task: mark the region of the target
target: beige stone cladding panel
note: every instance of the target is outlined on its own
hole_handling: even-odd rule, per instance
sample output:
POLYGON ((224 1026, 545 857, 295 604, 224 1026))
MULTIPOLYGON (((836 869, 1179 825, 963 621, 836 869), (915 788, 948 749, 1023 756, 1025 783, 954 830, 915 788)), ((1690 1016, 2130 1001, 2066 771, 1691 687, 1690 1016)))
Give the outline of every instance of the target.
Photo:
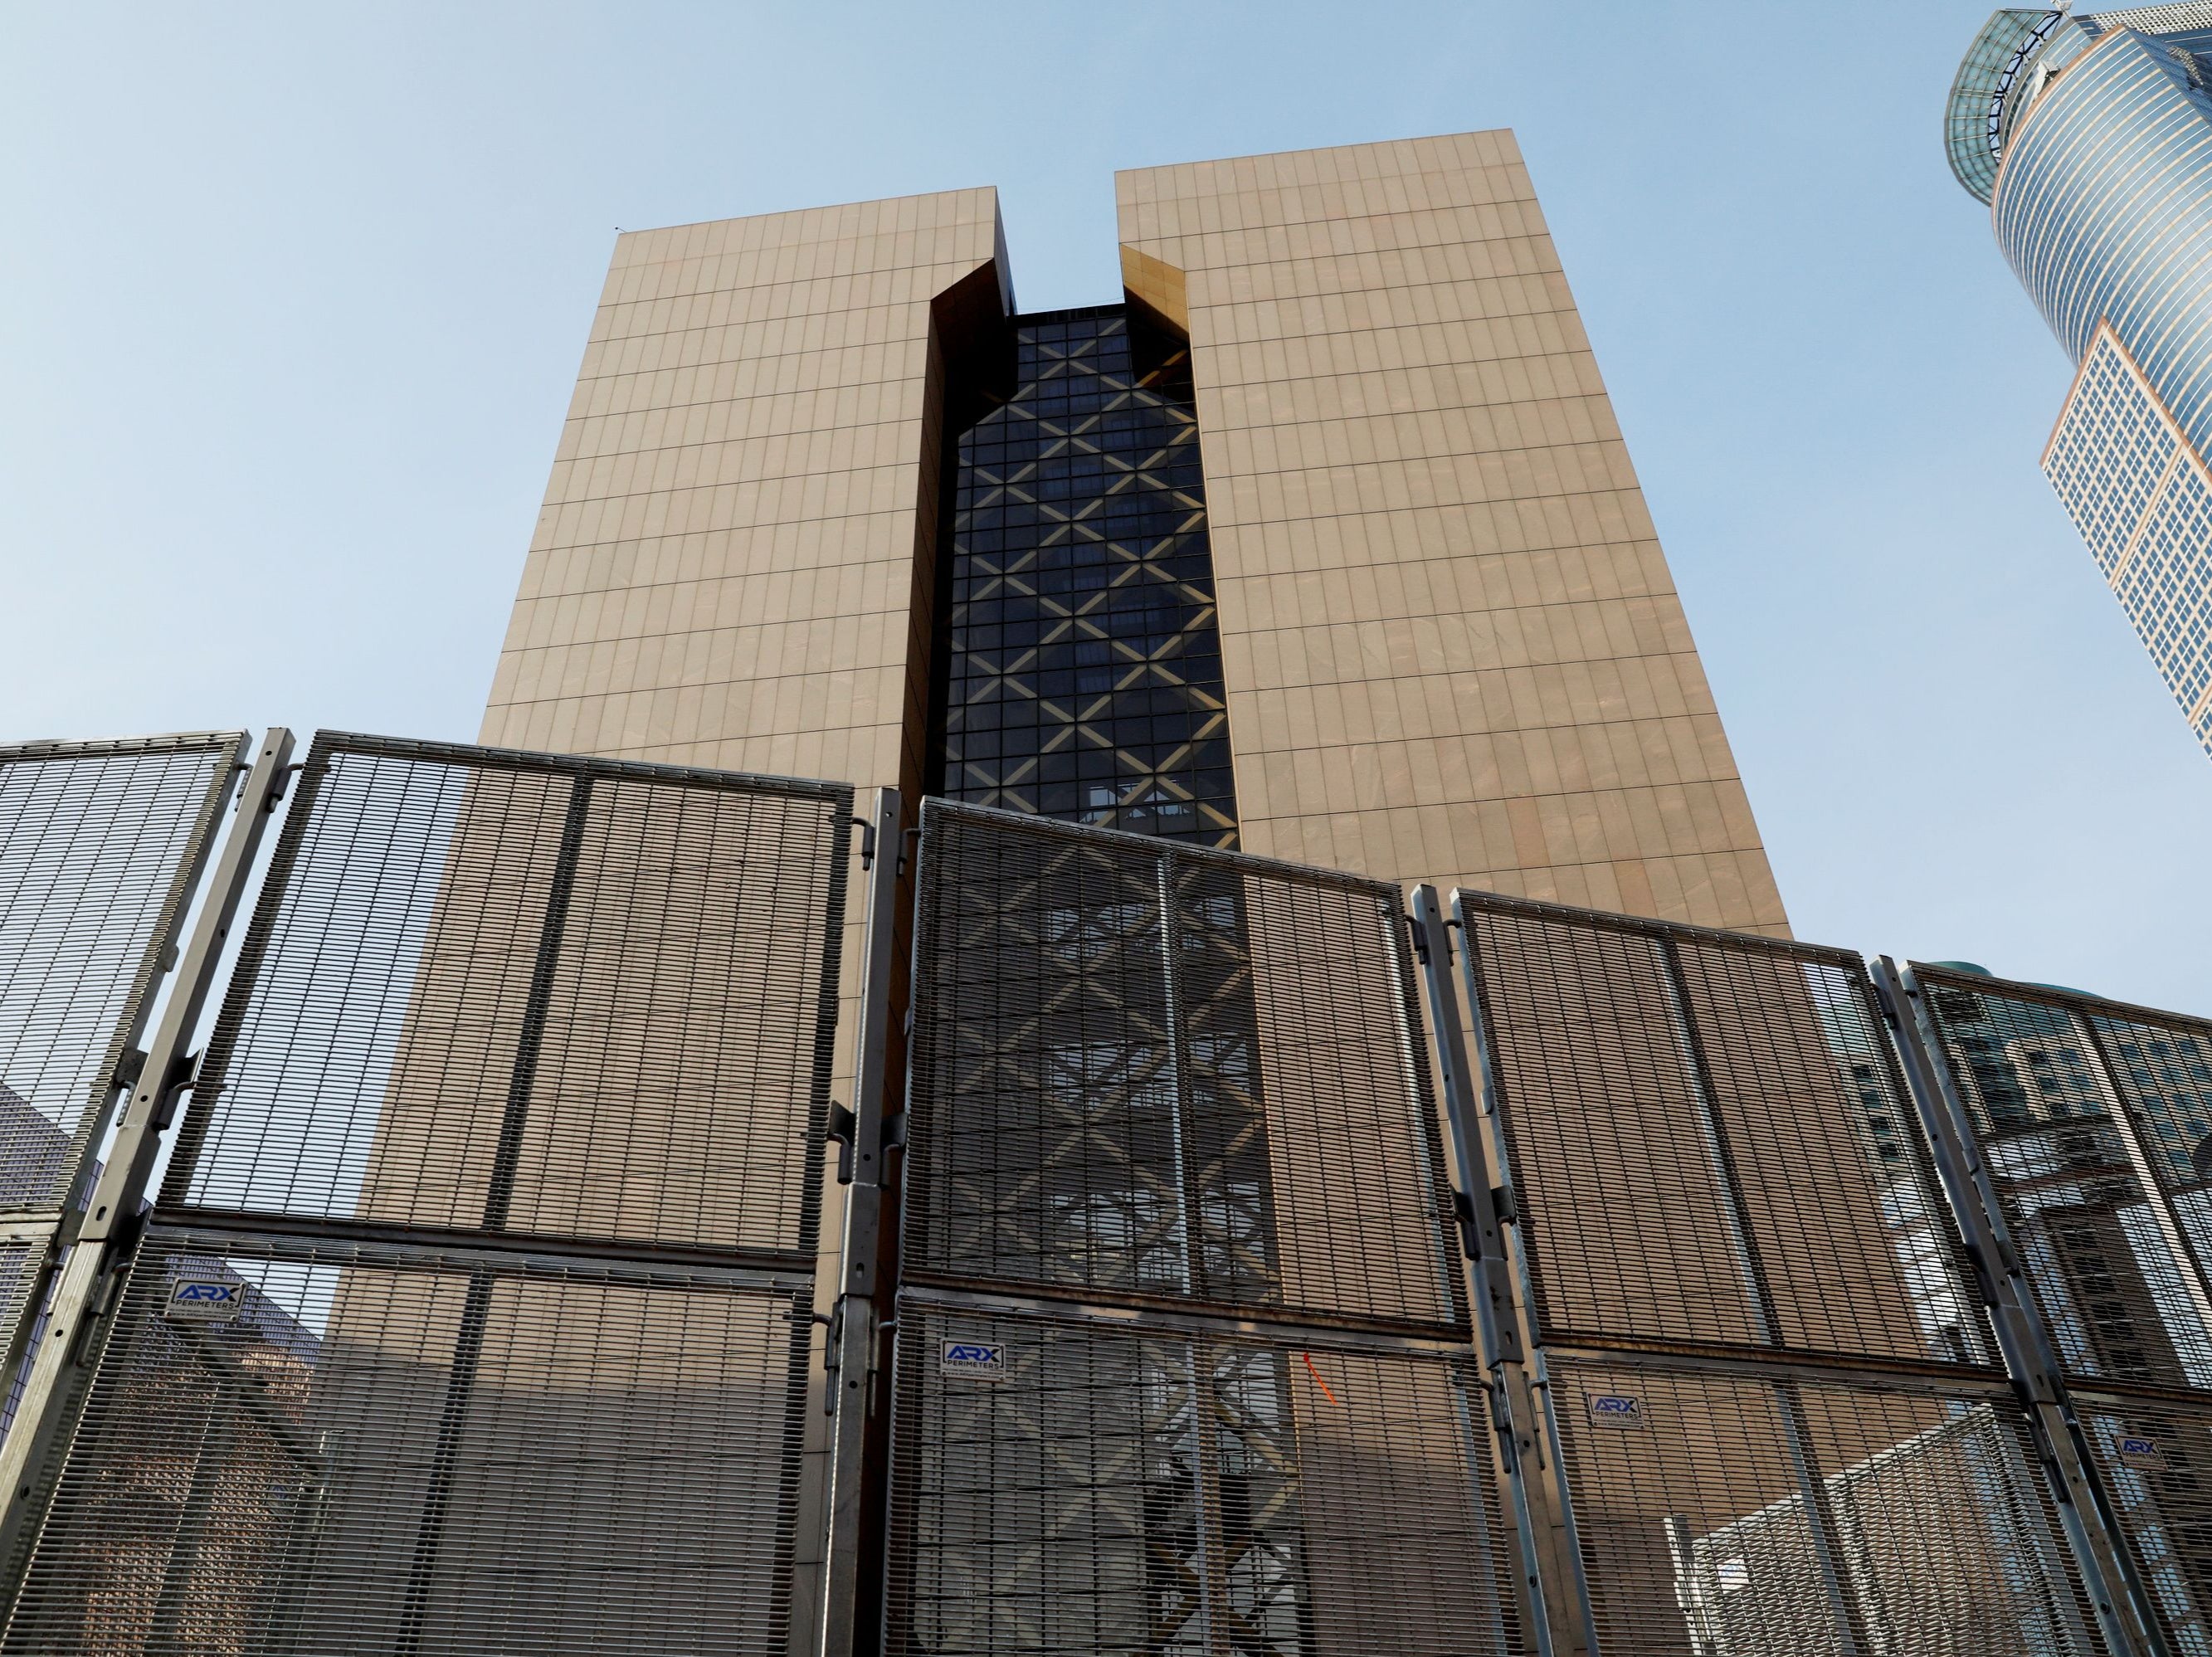
POLYGON ((1250 851, 1394 878, 1425 878, 1680 920, 1783 934, 1787 923, 1735 763, 1608 400, 1512 135, 1493 131, 1123 172, 1116 179, 1125 278, 1156 309, 1172 309, 1179 271, 1192 338, 1243 847, 1250 851))
POLYGON ((883 784, 897 783, 911 699, 925 691, 927 667, 912 658, 917 516, 936 488, 923 463, 931 427, 931 299, 993 258, 1000 244, 995 191, 984 188, 633 233, 619 238, 533 539, 482 730, 485 742, 883 784))

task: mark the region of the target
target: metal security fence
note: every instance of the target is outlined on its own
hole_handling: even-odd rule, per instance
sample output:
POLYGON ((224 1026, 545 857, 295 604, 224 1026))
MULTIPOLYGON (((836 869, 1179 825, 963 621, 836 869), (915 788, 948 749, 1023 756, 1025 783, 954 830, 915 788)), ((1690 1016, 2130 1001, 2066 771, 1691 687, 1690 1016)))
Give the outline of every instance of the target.
POLYGON ((852 792, 843 786, 325 733, 313 747, 161 1196, 165 1206, 811 1255, 818 1219, 817 1146, 827 1119, 852 792))
POLYGON ((1204 1303, 1230 1311, 1431 1330, 1465 1328, 1464 1292, 1448 1241, 1449 1194, 1395 889, 1376 883, 929 801, 925 812, 908 1116, 904 1271, 907 1280, 1050 1286, 1072 1294, 1204 1303))
POLYGON ((1595 1647, 1603 1652, 1732 1657, 1789 1653, 2089 1653, 2103 1650, 2039 1472, 2038 1450, 2023 1410, 2004 1390, 1915 1393, 1590 1357, 1554 1361, 1549 1373, 1564 1470, 1589 1575, 1595 1647))
POLYGON ((2065 1371, 2073 1380, 2201 1391, 2212 1400, 2212 1289, 2204 1255, 2212 1244, 2212 1025, 1916 964, 1912 970, 1934 1024, 1957 1098, 1978 1142, 1989 1193, 2019 1254, 2065 1371))
POLYGON ((2095 1466, 2109 1502, 2113 1521, 2142 1576, 2146 1599, 2177 1653, 2212 1652, 2212 1612, 2208 1612, 2205 1583, 2212 1581, 2212 1408, 2172 1401, 2094 1393, 2085 1389, 2074 1394, 2095 1466))
POLYGON ((900 1652, 1513 1653, 1527 1649, 1504 1585, 1516 1573, 1501 1545, 1486 1392, 1462 1350, 1390 1350, 1311 1336, 1312 1345, 1198 1330, 1114 1328, 1043 1311, 991 1313, 916 1298, 902 1307, 893 1434, 891 1619, 886 1648, 900 1652), (946 1358, 969 1346, 997 1352, 997 1373, 980 1375, 946 1358))
MULTIPOLYGON (((823 1138, 828 1126, 854 797, 843 786, 323 732, 299 773, 161 1189, 145 1224, 111 1231, 54 1320, 78 1322, 69 1361, 33 1374, 24 1407, 40 1422, 8 1536, 19 1579, 0 1649, 46 1652, 577 1652, 610 1648, 781 1654, 811 1641, 818 1608, 801 1576, 823 1138)), ((114 1153, 143 1185, 165 1109, 114 1153)), ((117 1177, 96 1192, 86 1232, 139 1206, 117 1177)))
POLYGON ((1613 1654, 2039 1654, 2107 1651, 2115 1614, 2093 1552, 2084 1566, 2073 1490, 2045 1478, 2049 1433, 2010 1381, 1932 1142, 1891 1045, 1881 1001, 1858 957, 1833 950, 1461 891, 1454 896, 1480 1115, 1480 1142, 1493 1182, 1497 1268, 1525 1357, 1501 1341, 1500 1387, 1530 1471, 1525 1480, 1555 1634, 1566 1648, 1613 1654))
POLYGON ((809 1284, 702 1268, 656 1272, 620 1264, 163 1229, 149 1235, 67 1464, 36 1563, 0 1650, 232 1653, 557 1652, 781 1653, 788 1638, 795 1427, 785 1402, 809 1284), (494 1284, 480 1336, 471 1340, 469 1307, 477 1282, 494 1284), (179 1304, 178 1289, 198 1284, 228 1289, 230 1300, 179 1304))
POLYGON ((2203 1495, 2212 1460, 2212 1284, 2205 1268, 2212 1222, 2212 1023, 2045 987, 1915 964, 1899 986, 1917 1009, 1945 1101, 1971 1153, 1974 1187, 1996 1254, 2021 1284, 2034 1351, 2094 1474, 2106 1522, 2126 1551, 2121 1566, 2144 1616, 2172 1652, 2212 1651, 2212 1509, 2203 1495))
POLYGON ((1529 1648, 1489 1396, 1479 1370, 1400 894, 1353 877, 930 801, 921 839, 890 1502, 886 1651, 1513 1652, 1529 1648))
POLYGON ((1464 893, 1457 895, 1525 1249, 1537 1331, 1542 1338, 1747 1348, 1895 1364, 1997 1367, 1974 1302, 1963 1252, 1859 958, 1840 951, 1464 893))
POLYGON ((860 819, 843 786, 325 732, 301 766, 281 731, 0 750, 0 1313, 13 1348, 0 1453, 0 1653, 673 1652, 842 1657, 1033 1652, 1589 1657, 2212 1657, 2212 1023, 1942 969, 1465 891, 1452 898, 1226 853, 931 801, 911 869, 895 791, 860 819), (267 827, 279 830, 202 1059, 191 1051, 267 827), (868 873, 857 994, 842 985, 849 859, 868 873), (850 1108, 830 1098, 841 996, 859 1010, 850 1108), (844 1189, 841 1240, 823 1248, 828 1141, 844 1189), (914 954, 908 1019, 895 1019, 906 894, 914 954))
POLYGON ((10 1386, 4 1421, 12 1421, 20 1369, 74 1215, 86 1199, 117 1096, 137 1082, 146 1061, 140 1043, 233 790, 246 739, 241 732, 214 732, 115 741, 29 744, 0 748, 0 1363, 10 1386))
POLYGON ((58 1209, 76 1199, 116 1093, 128 1083, 129 1065, 235 779, 245 737, 234 731, 105 742, 33 744, 0 749, 0 1206, 9 1210, 58 1209))

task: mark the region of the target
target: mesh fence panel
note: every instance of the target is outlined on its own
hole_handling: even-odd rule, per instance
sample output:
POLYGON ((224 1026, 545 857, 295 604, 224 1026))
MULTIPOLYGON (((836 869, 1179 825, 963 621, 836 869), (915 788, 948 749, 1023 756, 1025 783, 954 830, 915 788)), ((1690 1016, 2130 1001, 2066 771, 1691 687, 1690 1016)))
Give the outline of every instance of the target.
POLYGON ((2097 1390, 2079 1409, 2106 1504, 2174 1650, 2212 1654, 2212 1284, 2205 1267, 2212 1241, 2212 1023, 1917 964, 1913 968, 1996 1200, 2061 1366, 2071 1381, 2097 1390))
POLYGON ((1732 1374, 1693 1373, 1589 1360, 1555 1363, 1552 1393, 1601 1648, 1611 1657, 1831 1657, 1875 1651, 1929 1657, 2033 1657, 2103 1650, 2042 1483, 2027 1423, 2009 1396, 1921 1396, 1732 1374))
POLYGON ((2152 1611, 2177 1651, 2195 1656, 2212 1651, 2212 1410, 2203 1405, 2108 1395, 2077 1399, 2097 1472, 2124 1539, 2148 1587, 2152 1611))
POLYGON ((206 1209, 779 1252, 811 1251, 819 1201, 816 1145, 826 1115, 851 791, 846 787, 325 734, 318 737, 217 1023, 162 1201, 206 1209))
POLYGON ((11 1652, 285 1654, 556 1652, 783 1653, 792 1611, 788 1567, 805 1388, 792 1350, 809 1302, 803 1279, 781 1287, 703 1270, 641 1278, 618 1270, 478 1253, 446 1255, 156 1231, 149 1237, 1 1648, 11 1652), (242 1284, 242 1306, 228 1321, 181 1321, 165 1314, 174 1285, 191 1280, 242 1284))
POLYGON ((1914 967, 2006 1222, 2064 1369, 2075 1379, 2212 1392, 2212 1299, 2203 1266, 2212 1240, 2212 1026, 2037 988, 1914 967))
POLYGON ((161 971, 161 954, 181 918, 197 855, 215 831, 242 738, 234 732, 130 740, 0 747, 0 1209, 55 1207, 66 1200, 112 1094, 130 1029, 142 1019, 161 971))
POLYGON ((908 1306, 899 1329, 895 1405, 890 1654, 1188 1653, 1400 1654, 1513 1653, 1525 1648, 1511 1613, 1511 1569, 1491 1480, 1486 1397, 1465 1358, 1098 1329, 1054 1320, 908 1306), (945 1347, 978 1342, 1003 1348, 1006 1371, 994 1381, 947 1369, 945 1347))
POLYGON ((905 1264, 907 1277, 1034 1284, 1112 1297, 1156 1296, 1233 1309, 1458 1330, 1467 1323, 1437 1126, 1396 891, 1376 883, 929 801, 925 818, 909 1103, 905 1264))
POLYGON ((1495 1082, 1500 1096, 1539 1332, 1552 1340, 1651 1341, 1744 1347, 1910 1364, 1992 1365, 1990 1338, 1968 1292, 1964 1256, 1857 959, 1842 952, 1462 892, 1495 1082))
POLYGON ((306 762, 251 920, 169 1171, 59 1472, 1 1648, 29 1652, 787 1652, 805 1626, 794 1605, 820 1174, 835 1036, 851 791, 841 786, 323 732, 306 762))
POLYGON ((890 1493, 887 1647, 890 1652, 1515 1653, 1525 1648, 1515 1605, 1516 1558, 1496 1508, 1493 1430, 1477 1371, 1399 894, 1388 885, 1219 853, 929 801, 922 835, 890 1493))

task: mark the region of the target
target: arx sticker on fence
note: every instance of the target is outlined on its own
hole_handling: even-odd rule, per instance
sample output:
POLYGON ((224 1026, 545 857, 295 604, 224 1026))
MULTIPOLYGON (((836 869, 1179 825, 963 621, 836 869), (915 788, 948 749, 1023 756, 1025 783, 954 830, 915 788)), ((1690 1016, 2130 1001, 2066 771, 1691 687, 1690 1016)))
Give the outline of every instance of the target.
POLYGON ((994 1382, 1005 1379, 1007 1369, 1006 1347, 999 1343, 949 1340, 941 1344, 940 1373, 971 1380, 994 1382))
POLYGON ((1593 1422, 1607 1426, 1626 1428, 1642 1426, 1645 1419, 1640 1398, 1630 1394, 1593 1393, 1587 1398, 1589 1413, 1593 1422))
POLYGON ((2124 1466, 2142 1470, 2165 1471, 2168 1465, 2156 1441, 2148 1436, 2123 1436, 2118 1440, 2118 1459, 2124 1466))
POLYGON ((243 1307, 244 1283, 207 1277, 179 1276, 172 1280, 163 1314, 170 1320, 206 1322, 231 1322, 235 1320, 243 1307))

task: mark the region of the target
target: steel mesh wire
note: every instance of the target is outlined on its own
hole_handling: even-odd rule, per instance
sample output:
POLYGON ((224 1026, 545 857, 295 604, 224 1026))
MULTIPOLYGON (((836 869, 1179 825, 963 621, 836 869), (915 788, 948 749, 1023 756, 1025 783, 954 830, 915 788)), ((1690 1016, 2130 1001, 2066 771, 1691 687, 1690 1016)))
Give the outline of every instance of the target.
POLYGON ((797 1253, 811 1251, 817 1223, 820 1134, 826 1118, 852 792, 844 786, 325 733, 317 738, 252 920, 163 1193, 164 1203, 207 1209, 797 1253))
POLYGON ((902 1314, 896 1356, 887 1654, 1240 1653, 1262 1656, 1514 1653, 1524 1650, 1491 1475, 1486 1396, 1464 1358, 1100 1328, 1047 1318, 908 1305, 902 1314), (946 1369, 947 1344, 1000 1346, 1006 1369, 996 1381, 946 1369))
POLYGON ((2001 1211, 2064 1369, 2076 1379, 2212 1392, 2212 1299, 2204 1266, 2212 1245, 2212 1027, 2184 1018, 1915 964, 1915 971, 2001 1211))
POLYGON ((0 748, 0 1209, 57 1207, 67 1200, 115 1089, 128 1034, 146 1011, 183 913, 197 855, 215 831, 242 738, 234 732, 0 748))
POLYGON ((2009 1395, 1918 1394, 1589 1359, 1554 1361, 1550 1387, 1599 1648, 1613 1657, 1828 1657, 1874 1651, 1911 1657, 2040 1657, 2104 1650, 2043 1483, 2026 1420, 2009 1395))
POLYGON ((930 800, 924 813, 908 1098, 904 1269, 909 1279, 996 1281, 1110 1298, 1156 1297, 1267 1313, 1461 1330, 1467 1316, 1397 892, 1377 883, 930 800))
POLYGON ((784 1654, 792 1616, 790 1554, 805 1406, 805 1284, 711 1271, 658 1272, 465 1250, 447 1254, 155 1230, 147 1240, 0 1650, 255 1654, 627 1651, 784 1654), (246 1285, 234 1321, 181 1322, 164 1314, 176 1283, 197 1278, 246 1285))
POLYGON ((1541 1333, 1552 1340, 1690 1342, 1905 1363, 1991 1364, 1989 1338, 1970 1293, 1963 1251, 1856 959, 1838 951, 1462 892, 1457 901, 1474 957, 1480 1007, 1506 1136, 1534 1307, 1541 1333))
POLYGON ((2077 1399, 2096 1471, 2121 1535, 2148 1591, 2151 1611, 2177 1653, 2212 1653, 2212 1411, 2202 1405, 2104 1395, 2077 1399))
POLYGON ((2164 1019, 2093 1011, 2086 1015, 2106 1074, 2142 1130, 2154 1181, 2186 1218, 2191 1236, 2200 1248, 2207 1247, 2208 1205, 2212 1200, 2212 1024, 2177 1016, 2164 1019))

